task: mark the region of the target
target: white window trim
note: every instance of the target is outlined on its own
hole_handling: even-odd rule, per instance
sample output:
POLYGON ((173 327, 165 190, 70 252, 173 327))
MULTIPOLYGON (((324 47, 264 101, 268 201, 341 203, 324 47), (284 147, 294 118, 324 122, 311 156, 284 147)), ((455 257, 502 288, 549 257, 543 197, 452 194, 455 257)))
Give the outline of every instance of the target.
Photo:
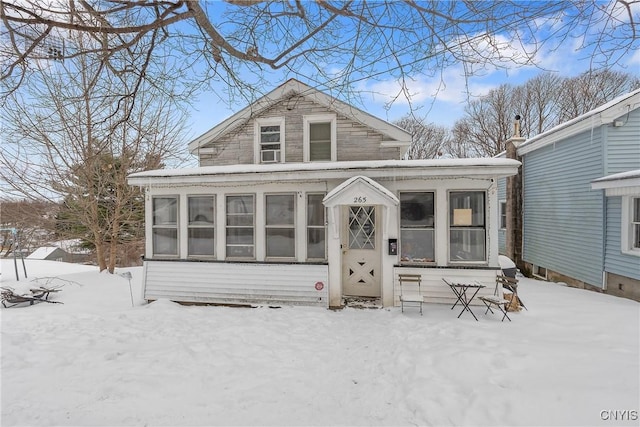
POLYGON ((633 231, 632 224, 632 213, 633 205, 632 200, 635 198, 640 198, 640 194, 636 195, 622 196, 622 207, 621 230, 621 252, 628 255, 631 255, 640 257, 640 248, 632 248, 632 235, 633 231))
POLYGON ((309 201, 309 196, 319 196, 323 198, 326 196, 326 192, 310 192, 305 194, 304 201, 304 207, 305 205, 304 213, 305 217, 304 226, 305 259, 312 262, 325 261, 327 260, 328 251, 327 244, 328 238, 327 229, 328 213, 326 207, 323 206, 324 214, 324 223, 322 226, 314 225, 309 225, 308 219, 309 201), (324 232, 324 258, 313 258, 308 256, 308 247, 309 243, 308 238, 309 234, 308 233, 310 229, 322 229, 324 232))
POLYGON ((186 194, 186 200, 187 218, 186 222, 187 254, 187 258, 202 258, 215 259, 217 254, 217 240, 218 236, 217 223, 217 207, 216 194, 186 194), (211 225, 195 225, 189 223, 190 214, 189 211, 189 199, 198 197, 209 198, 213 199, 213 221, 211 225), (214 233, 213 242, 214 253, 211 255, 197 255, 189 254, 189 229, 213 229, 214 233))
POLYGON ((261 126, 278 125, 280 126, 280 163, 285 163, 285 117, 270 117, 268 118, 258 118, 254 120, 254 164, 262 164, 261 158, 260 129, 261 126))
POLYGON ((309 125, 313 123, 325 123, 330 122, 331 126, 331 162, 337 161, 337 116, 334 114, 319 114, 315 115, 303 115, 303 162, 310 162, 310 138, 309 125))
POLYGON ((504 228, 502 225, 502 219, 503 215, 506 215, 506 201, 507 200, 503 199, 498 201, 498 207, 499 213, 498 211, 499 230, 506 230, 506 217, 505 220, 504 228), (503 203, 504 205, 504 212, 503 209, 503 203))
POLYGON ((447 192, 447 253, 448 263, 451 265, 465 264, 474 265, 487 265, 489 257, 490 244, 489 237, 489 215, 488 211, 489 195, 486 190, 478 189, 454 189, 447 192), (484 260, 451 260, 451 231, 454 227, 450 220, 451 198, 451 193, 459 193, 461 192, 471 192, 484 193, 484 224, 483 228, 485 237, 484 242, 485 248, 484 260))
POLYGON ((164 194, 159 194, 151 197, 151 216, 150 220, 151 228, 151 239, 150 243, 151 253, 153 258, 179 258, 181 253, 181 246, 180 242, 181 236, 181 215, 180 211, 181 207, 181 195, 173 194, 162 195, 164 194), (176 222, 175 226, 156 225, 153 220, 154 214, 154 199, 175 199, 177 204, 176 205, 177 212, 176 213, 176 222), (173 254, 157 254, 154 249, 154 240, 155 236, 154 229, 176 229, 176 252, 173 254))
POLYGON ((264 196, 264 233, 265 237, 264 246, 265 260, 293 260, 297 259, 297 242, 298 238, 297 219, 297 212, 296 193, 288 192, 277 192, 275 193, 265 193, 264 196), (293 219, 294 221, 292 225, 267 225, 267 205, 268 207, 267 198, 270 196, 288 196, 292 197, 294 210, 293 219), (271 229, 285 229, 294 231, 294 254, 290 257, 285 257, 267 256, 267 230, 271 229))

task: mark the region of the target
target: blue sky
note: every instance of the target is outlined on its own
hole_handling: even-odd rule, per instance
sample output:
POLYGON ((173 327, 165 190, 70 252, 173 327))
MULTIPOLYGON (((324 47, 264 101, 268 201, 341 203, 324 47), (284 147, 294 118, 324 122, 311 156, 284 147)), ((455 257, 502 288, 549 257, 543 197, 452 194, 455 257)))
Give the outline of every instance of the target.
MULTIPOLYGON (((481 96, 503 83, 520 85, 541 72, 550 71, 565 77, 571 77, 588 70, 593 62, 588 50, 580 48, 589 43, 584 34, 577 34, 572 38, 543 45, 535 55, 536 66, 515 67, 507 62, 502 62, 503 68, 481 68, 470 71, 471 64, 457 64, 436 70, 435 75, 415 74, 405 81, 411 94, 411 103, 418 116, 423 117, 425 121, 449 127, 464 114, 465 103, 471 98, 481 96)), ((401 96, 391 103, 400 88, 397 79, 390 74, 381 74, 375 79, 361 78, 351 85, 351 89, 359 93, 360 99, 351 103, 360 108, 383 119, 391 121, 398 119, 410 110, 408 99, 401 96)), ((196 137, 246 106, 246 102, 224 103, 214 93, 203 93, 195 103, 190 117, 191 137, 196 137)), ((531 52, 535 49, 523 42, 517 48, 507 47, 508 40, 505 36, 498 34, 484 40, 480 38, 476 45, 481 48, 484 43, 503 44, 500 54, 506 58, 522 56, 525 50, 531 52)), ((640 75, 640 51, 636 50, 633 54, 626 55, 619 59, 614 69, 640 75)), ((305 79, 302 69, 298 75, 275 73, 267 75, 273 83, 268 87, 261 88, 263 93, 269 92, 290 77, 295 77, 311 86, 318 86, 314 79, 305 79)), ((540 31, 553 33, 555 22, 535 22, 540 31)), ((339 75, 343 64, 327 64, 329 74, 339 75)), ((214 83, 215 92, 225 92, 222 84, 214 83)), ((640 17, 640 6, 635 11, 640 17)))

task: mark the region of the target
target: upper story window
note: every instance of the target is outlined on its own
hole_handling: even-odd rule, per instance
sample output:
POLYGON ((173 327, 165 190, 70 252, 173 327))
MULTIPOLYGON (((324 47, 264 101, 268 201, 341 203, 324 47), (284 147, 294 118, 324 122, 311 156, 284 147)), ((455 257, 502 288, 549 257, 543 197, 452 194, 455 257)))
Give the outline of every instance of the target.
POLYGON ((485 191, 458 191, 449 193, 449 239, 450 261, 486 261, 486 234, 485 191))
POLYGON ((323 114, 321 115, 309 115, 303 117, 304 162, 308 162, 337 161, 337 135, 336 124, 337 120, 335 114, 323 114))
POLYGON ((255 155, 256 163, 276 163, 285 161, 284 157, 285 131, 285 122, 284 118, 264 118, 255 120, 255 155))

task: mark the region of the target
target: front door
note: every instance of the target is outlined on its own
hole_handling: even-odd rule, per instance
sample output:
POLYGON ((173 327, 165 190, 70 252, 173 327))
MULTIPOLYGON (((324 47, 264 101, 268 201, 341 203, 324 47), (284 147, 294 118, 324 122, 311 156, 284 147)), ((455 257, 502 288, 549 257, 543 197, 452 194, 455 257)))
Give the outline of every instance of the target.
POLYGON ((343 294, 349 296, 381 297, 380 277, 380 262, 381 262, 378 225, 380 222, 378 218, 376 206, 343 206, 342 250, 343 294))

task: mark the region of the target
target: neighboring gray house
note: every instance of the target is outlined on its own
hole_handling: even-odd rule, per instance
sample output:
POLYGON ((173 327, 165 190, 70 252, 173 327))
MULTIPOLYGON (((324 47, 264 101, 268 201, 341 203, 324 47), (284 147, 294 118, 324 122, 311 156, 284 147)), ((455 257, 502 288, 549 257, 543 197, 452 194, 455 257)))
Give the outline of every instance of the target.
MULTIPOLYGON (((640 221, 640 187, 637 175, 640 168, 640 89, 619 97, 585 114, 527 140, 516 148, 522 162, 522 258, 519 265, 534 275, 553 280, 564 281, 573 286, 588 288, 640 300, 640 226, 635 226, 635 221, 640 221)), ((501 178, 497 196, 501 202, 506 201, 505 180, 501 178)), ((505 252, 505 228, 500 226, 499 237, 500 252, 505 252)), ((501 211, 506 205, 500 202, 501 211)))
POLYGON ((146 196, 146 243, 143 276, 143 297, 148 300, 164 298, 182 302, 240 304, 303 304, 337 308, 352 300, 370 299, 386 307, 400 305, 399 274, 406 273, 421 275, 422 283, 420 290, 426 302, 454 303, 456 297, 442 279, 471 280, 487 284, 481 293, 492 295, 499 270, 497 231, 497 179, 516 174, 520 162, 503 159, 465 159, 401 160, 411 142, 410 133, 295 80, 290 80, 190 142, 189 149, 200 158, 198 168, 139 172, 129 176, 129 184, 144 187, 146 196))

